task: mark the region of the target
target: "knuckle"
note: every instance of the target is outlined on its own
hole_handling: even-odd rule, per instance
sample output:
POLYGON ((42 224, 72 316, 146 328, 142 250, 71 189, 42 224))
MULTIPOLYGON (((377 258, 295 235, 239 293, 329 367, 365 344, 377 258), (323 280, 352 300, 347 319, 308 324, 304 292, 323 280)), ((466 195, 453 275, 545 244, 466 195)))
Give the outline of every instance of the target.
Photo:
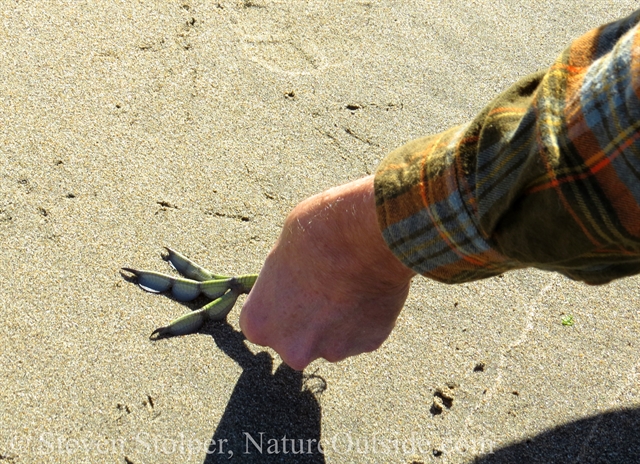
POLYGON ((255 319, 247 312, 243 310, 240 315, 239 322, 240 328, 245 337, 250 342, 262 346, 267 346, 269 343, 267 330, 266 332, 261 324, 256 323, 255 319))
POLYGON ((334 346, 328 349, 323 352, 322 357, 326 360, 333 363, 338 362, 348 357, 347 351, 342 347, 334 346))
POLYGON ((386 338, 380 337, 379 338, 371 340, 366 343, 362 346, 362 352, 372 352, 376 350, 381 347, 384 342, 386 338))
POLYGON ((302 371, 316 358, 311 355, 310 350, 303 350, 295 346, 289 346, 281 350, 276 349, 283 361, 290 367, 295 370, 302 371))

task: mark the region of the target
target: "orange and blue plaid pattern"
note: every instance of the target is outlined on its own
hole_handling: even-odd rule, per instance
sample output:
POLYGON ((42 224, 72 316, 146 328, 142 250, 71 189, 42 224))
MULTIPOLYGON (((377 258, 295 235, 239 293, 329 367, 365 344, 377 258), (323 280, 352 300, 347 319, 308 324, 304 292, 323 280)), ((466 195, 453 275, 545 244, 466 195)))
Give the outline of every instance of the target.
POLYGON ((640 10, 625 19, 597 28, 572 43, 548 70, 526 77, 491 102, 472 122, 440 134, 416 140, 388 154, 379 167, 375 179, 377 210, 382 233, 391 250, 403 263, 422 275, 447 283, 459 283, 493 276, 516 268, 533 267, 553 271, 590 284, 601 284, 622 277, 640 273, 640 42, 640 10))

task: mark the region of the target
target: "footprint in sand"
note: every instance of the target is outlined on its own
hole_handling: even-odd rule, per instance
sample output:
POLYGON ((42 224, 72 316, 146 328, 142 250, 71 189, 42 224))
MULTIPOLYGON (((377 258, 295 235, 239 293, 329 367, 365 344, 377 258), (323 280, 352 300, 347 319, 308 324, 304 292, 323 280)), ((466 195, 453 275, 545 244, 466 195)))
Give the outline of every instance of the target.
POLYGON ((336 25, 331 23, 328 18, 324 22, 325 8, 320 2, 316 5, 312 2, 269 2, 261 3, 245 1, 244 6, 233 11, 232 21, 246 57, 250 60, 275 73, 289 75, 300 75, 313 74, 332 67, 339 67, 350 60, 350 56, 357 48, 357 44, 351 44, 344 40, 344 33, 340 37, 335 30, 336 25))

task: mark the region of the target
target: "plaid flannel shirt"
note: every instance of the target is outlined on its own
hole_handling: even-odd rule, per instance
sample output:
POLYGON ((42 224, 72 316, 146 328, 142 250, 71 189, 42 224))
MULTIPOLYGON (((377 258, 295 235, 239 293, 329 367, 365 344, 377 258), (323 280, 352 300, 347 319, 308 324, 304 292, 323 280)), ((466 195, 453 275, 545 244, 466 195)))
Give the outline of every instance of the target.
POLYGON ((531 267, 553 271, 590 284, 602 284, 621 277, 640 273, 640 44, 640 10, 625 19, 597 28, 573 42, 548 70, 524 78, 491 102, 472 122, 437 135, 416 140, 388 154, 376 172, 375 185, 378 220, 387 245, 404 264, 420 274, 445 283, 458 283, 494 276, 513 269, 531 267))

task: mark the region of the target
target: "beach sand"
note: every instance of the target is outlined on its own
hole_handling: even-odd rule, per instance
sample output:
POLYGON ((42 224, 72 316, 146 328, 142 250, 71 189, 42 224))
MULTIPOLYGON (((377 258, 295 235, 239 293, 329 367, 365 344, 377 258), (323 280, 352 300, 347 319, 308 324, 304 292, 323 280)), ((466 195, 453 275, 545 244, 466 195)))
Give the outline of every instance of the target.
POLYGON ((477 283, 448 286, 417 278, 394 332, 380 350, 335 364, 317 360, 302 374, 286 368, 274 353, 241 340, 235 308, 225 324, 211 324, 198 334, 151 342, 149 333, 203 302, 188 305, 147 293, 122 278, 118 270, 125 266, 170 272, 160 253, 168 245, 218 273, 257 273, 289 209, 309 195, 373 172, 385 153, 410 140, 468 121, 495 95, 526 74, 547 67, 572 39, 598 25, 630 14, 637 4, 632 0, 496 1, 208 1, 187 0, 166 2, 5 2, 0 8, 0 298, 0 462, 102 463, 301 462, 370 463, 553 462, 640 462, 639 278, 624 279, 603 287, 589 287, 546 272, 520 271, 477 283), (561 322, 572 314, 573 327, 561 322))

